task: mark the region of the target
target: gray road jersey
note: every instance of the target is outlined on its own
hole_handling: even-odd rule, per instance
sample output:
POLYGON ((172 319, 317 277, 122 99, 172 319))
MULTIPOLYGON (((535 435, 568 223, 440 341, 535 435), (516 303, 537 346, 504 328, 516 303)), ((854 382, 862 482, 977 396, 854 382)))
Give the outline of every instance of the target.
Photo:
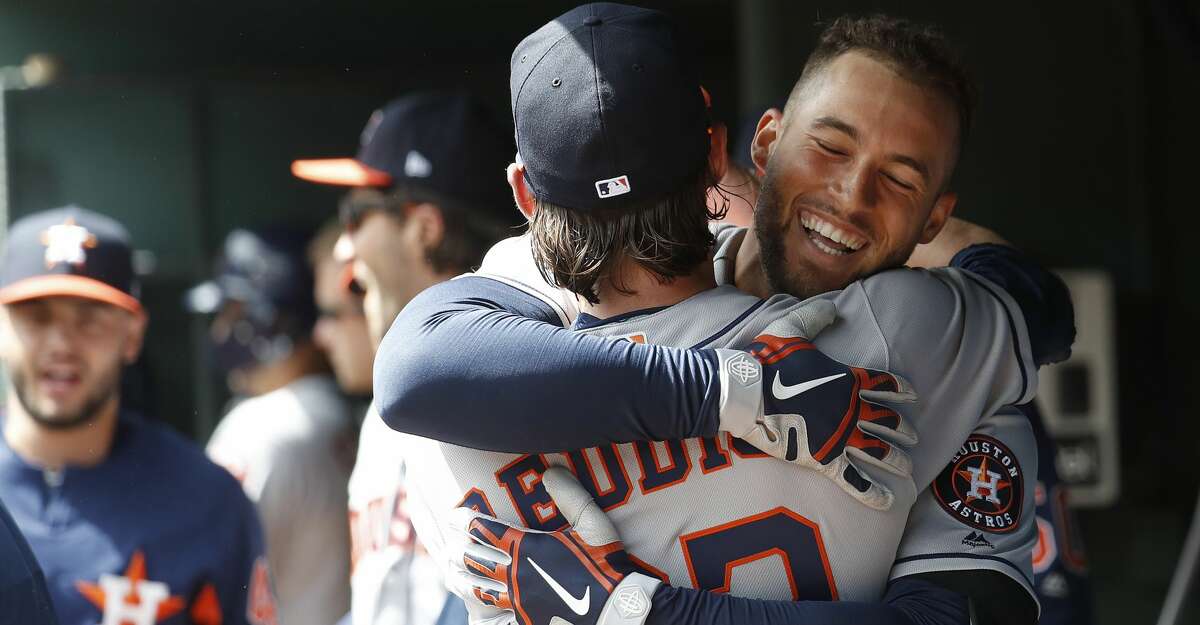
MULTIPOLYGON (((457 504, 477 506, 504 518, 543 528, 562 523, 537 480, 538 472, 547 465, 567 465, 592 487, 622 533, 631 553, 682 587, 725 588, 737 595, 773 599, 829 599, 878 600, 892 572, 893 561, 904 541, 907 518, 920 490, 912 481, 883 477, 897 495, 897 505, 885 513, 864 508, 821 476, 769 458, 729 437, 648 444, 640 443, 562 454, 527 456, 481 452, 409 437, 404 453, 415 460, 409 489, 422 500, 427 519, 413 518, 428 547, 436 551, 442 545, 436 519, 457 504)), ((961 354, 962 344, 943 341, 925 350, 936 356, 938 347, 955 351, 930 360, 945 371, 898 372, 931 388, 931 397, 905 415, 916 423, 920 411, 961 415, 950 428, 944 423, 917 426, 931 433, 916 455, 920 486, 930 484, 980 422, 980 416, 1033 391, 1020 381, 1019 342, 1005 322, 1001 353, 961 354), (958 362, 972 365, 971 383, 994 378, 994 386, 956 395, 948 391, 956 373, 947 369, 958 362)), ((723 286, 656 313, 594 328, 585 332, 676 346, 746 347, 768 323, 796 305, 795 299, 780 295, 765 302, 723 286)), ((832 294, 844 318, 818 343, 827 354, 860 365, 897 371, 904 359, 891 353, 884 337, 913 328, 910 324, 882 323, 871 311, 873 285, 832 294)), ((938 319, 943 333, 969 334, 982 320, 991 322, 1006 316, 1003 300, 977 293, 969 314, 954 305, 960 289, 974 289, 963 278, 944 280, 917 272, 898 272, 904 289, 913 281, 918 291, 900 304, 927 301, 949 306, 948 319, 938 319)), ((956 553, 946 542, 912 542, 914 556, 956 553)), ((981 568, 1004 568, 1005 546, 992 541, 995 560, 981 559, 981 568)), ((1014 527, 1003 534, 1027 535, 1032 515, 1009 516, 1014 527)), ((505 280, 521 282, 532 295, 547 289, 527 273, 505 280)), ((957 533, 960 524, 946 511, 941 526, 928 533, 937 534, 949 523, 957 533)), ((504 273, 504 266, 485 262, 484 272, 490 277, 504 273)), ((1019 564, 1003 572, 1013 578, 1021 577, 1019 564)), ((935 571, 937 558, 920 561, 935 571)), ((1023 445, 1008 443, 1014 458, 1023 445)), ((901 576, 915 569, 896 569, 901 576)))

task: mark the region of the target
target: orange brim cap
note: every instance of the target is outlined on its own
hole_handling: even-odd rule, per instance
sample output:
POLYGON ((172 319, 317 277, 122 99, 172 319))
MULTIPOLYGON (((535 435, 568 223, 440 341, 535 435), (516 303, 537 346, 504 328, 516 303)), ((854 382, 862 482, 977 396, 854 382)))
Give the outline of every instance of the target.
POLYGON ((314 159, 294 161, 291 166, 292 174, 301 179, 323 184, 364 187, 381 187, 390 186, 393 181, 392 176, 385 172, 368 166, 353 158, 338 158, 336 159, 314 159))
POLYGON ((139 301, 131 295, 100 281, 83 276, 66 274, 52 274, 32 277, 20 280, 0 289, 0 304, 9 304, 47 297, 64 296, 86 298, 114 305, 135 314, 143 315, 143 309, 139 301))

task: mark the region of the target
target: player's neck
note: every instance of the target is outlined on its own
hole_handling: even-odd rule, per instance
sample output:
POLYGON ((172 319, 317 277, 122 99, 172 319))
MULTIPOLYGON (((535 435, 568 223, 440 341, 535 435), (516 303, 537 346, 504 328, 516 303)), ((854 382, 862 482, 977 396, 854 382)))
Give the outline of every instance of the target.
POLYGON ((705 260, 692 272, 666 283, 653 273, 632 262, 622 262, 613 273, 615 277, 599 281, 596 292, 601 303, 593 305, 579 297, 580 310, 598 318, 604 319, 637 310, 674 305, 696 294, 716 287, 711 260, 705 260))
POLYGON ((41 468, 57 470, 69 466, 93 466, 103 461, 107 456, 111 447, 118 419, 119 398, 116 394, 100 408, 92 420, 72 428, 59 430, 45 427, 30 417, 14 394, 10 393, 6 402, 6 415, 3 434, 9 447, 27 463, 41 468))
POLYGON ((754 226, 750 226, 746 232, 735 257, 734 272, 734 285, 741 291, 763 298, 768 298, 773 294, 762 266, 760 249, 754 226))

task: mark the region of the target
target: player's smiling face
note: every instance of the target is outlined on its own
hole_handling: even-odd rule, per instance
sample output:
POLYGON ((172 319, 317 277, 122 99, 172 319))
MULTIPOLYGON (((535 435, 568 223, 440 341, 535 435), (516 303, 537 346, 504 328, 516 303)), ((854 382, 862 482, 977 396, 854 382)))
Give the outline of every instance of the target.
POLYGON ((943 97, 904 78, 883 63, 858 52, 848 52, 828 63, 793 97, 785 114, 769 111, 760 122, 753 149, 754 160, 766 173, 755 215, 755 227, 768 279, 773 289, 804 297, 842 288, 854 280, 904 263, 918 243, 931 241, 952 211, 956 197, 942 191, 957 159, 957 117, 952 104, 943 97))
POLYGON ((0 313, 0 354, 14 394, 26 412, 37 422, 46 427, 61 429, 88 423, 101 410, 116 401, 122 367, 136 359, 140 349, 145 320, 115 306, 85 299, 69 297, 50 297, 6 305, 0 313))

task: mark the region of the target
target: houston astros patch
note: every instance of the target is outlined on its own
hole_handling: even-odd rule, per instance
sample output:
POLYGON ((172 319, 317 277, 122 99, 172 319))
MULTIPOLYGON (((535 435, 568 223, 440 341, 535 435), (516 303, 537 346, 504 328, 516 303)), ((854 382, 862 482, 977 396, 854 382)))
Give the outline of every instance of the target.
POLYGON ((989 436, 975 434, 970 436, 951 460, 950 464, 933 482, 933 493, 940 506, 949 514, 968 526, 988 532, 999 533, 1009 532, 1017 528, 1021 517, 1023 500, 1023 474, 1016 456, 1001 442, 989 436))

